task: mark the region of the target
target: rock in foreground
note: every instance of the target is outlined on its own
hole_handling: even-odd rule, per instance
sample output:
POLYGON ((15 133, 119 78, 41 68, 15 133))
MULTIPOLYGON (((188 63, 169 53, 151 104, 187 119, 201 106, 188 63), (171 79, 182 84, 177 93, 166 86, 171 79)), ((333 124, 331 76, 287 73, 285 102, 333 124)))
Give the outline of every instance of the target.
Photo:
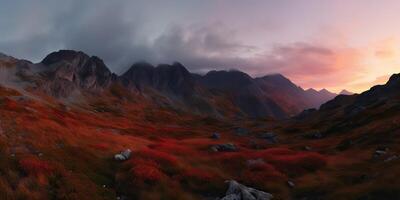
POLYGON ((225 143, 227 144, 221 144, 213 145, 211 148, 212 151, 217 152, 231 152, 238 151, 238 149, 235 144, 229 143, 225 143))
POLYGON ((131 155, 131 152, 133 152, 129 149, 127 149, 118 154, 114 155, 114 159, 118 161, 124 161, 129 159, 131 155))
POLYGON ((247 187, 233 180, 227 181, 228 184, 229 182, 229 187, 226 193, 226 195, 220 200, 270 200, 274 197, 273 196, 272 194, 257 190, 253 188, 249 187, 247 187))

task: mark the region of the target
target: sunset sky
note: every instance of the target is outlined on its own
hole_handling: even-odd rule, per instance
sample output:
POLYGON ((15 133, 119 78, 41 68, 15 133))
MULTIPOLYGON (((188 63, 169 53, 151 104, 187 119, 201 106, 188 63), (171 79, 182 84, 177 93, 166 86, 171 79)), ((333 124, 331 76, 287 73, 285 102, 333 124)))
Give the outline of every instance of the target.
POLYGON ((261 76, 272 73, 281 73, 303 88, 326 88, 335 92, 345 89, 355 92, 361 92, 376 84, 384 83, 392 73, 400 73, 400 1, 396 0, 379 1, 375 0, 250 0, 141 0, 130 1, 90 0, 85 1, 71 0, 15 0, 11 1, 0 1, 0 52, 20 58, 28 59, 37 62, 50 52, 60 49, 69 49, 80 50, 103 59, 114 72, 121 73, 134 62, 144 60, 154 64, 178 61, 184 64, 190 71, 200 73, 215 69, 238 69, 255 76, 261 76))

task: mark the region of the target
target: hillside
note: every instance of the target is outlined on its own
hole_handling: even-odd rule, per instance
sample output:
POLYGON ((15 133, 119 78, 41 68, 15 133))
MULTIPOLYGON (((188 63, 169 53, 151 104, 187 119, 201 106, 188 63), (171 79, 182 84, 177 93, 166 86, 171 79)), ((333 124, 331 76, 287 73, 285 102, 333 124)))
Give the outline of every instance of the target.
POLYGON ((248 112, 265 111, 286 113, 281 107, 295 104, 294 99, 307 105, 303 90, 281 75, 272 75, 255 79, 241 72, 233 71, 211 72, 203 76, 191 74, 180 64, 154 66, 144 63, 136 64, 122 76, 113 75, 97 57, 90 57, 80 52, 60 52, 50 55, 38 64, 5 56, 1 60, 2 78, 0 92, 0 199, 213 199, 223 196, 227 188, 225 180, 235 180, 242 184, 270 193, 277 199, 396 199, 400 196, 395 186, 400 184, 393 174, 397 172, 400 166, 397 159, 398 146, 400 98, 398 91, 400 87, 399 75, 393 75, 387 84, 375 87, 358 95, 341 95, 322 105, 319 110, 310 110, 288 120, 239 118, 233 117, 218 117, 193 112, 193 106, 188 103, 194 99, 204 99, 203 106, 208 105, 209 112, 218 109, 227 116, 239 110, 248 112), (115 160, 114 156, 126 149, 133 150, 126 161, 115 160), (252 96, 257 104, 246 102, 247 96, 252 96), (262 103, 278 110, 263 110, 262 103), (177 106, 188 106, 184 110, 177 106))
POLYGON ((182 64, 178 63, 153 66, 147 63, 135 63, 126 72, 119 76, 111 72, 101 59, 95 56, 89 56, 83 52, 68 50, 61 50, 47 55, 40 63, 34 64, 26 61, 4 56, 2 62, 8 67, 6 76, 13 77, 9 85, 19 86, 23 85, 23 89, 30 88, 32 92, 40 92, 58 98, 79 99, 79 95, 86 94, 102 95, 102 92, 118 87, 131 95, 138 95, 146 98, 157 106, 172 107, 194 113, 233 118, 276 118, 280 119, 295 115, 308 108, 318 108, 321 104, 334 97, 334 94, 324 91, 310 93, 297 86, 282 75, 269 75, 259 78, 253 78, 243 72, 237 71, 212 71, 204 75, 191 74, 182 64))

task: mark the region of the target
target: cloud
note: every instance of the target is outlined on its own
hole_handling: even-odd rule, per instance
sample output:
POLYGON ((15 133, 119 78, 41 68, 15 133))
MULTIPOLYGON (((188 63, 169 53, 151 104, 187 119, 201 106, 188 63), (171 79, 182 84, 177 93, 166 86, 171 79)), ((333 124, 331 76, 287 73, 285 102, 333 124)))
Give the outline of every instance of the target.
POLYGON ((310 87, 327 88, 335 88, 339 85, 344 85, 361 76, 363 72, 365 72, 364 66, 361 65, 363 54, 360 50, 346 47, 332 47, 319 44, 305 43, 293 43, 295 44, 282 45, 278 45, 268 52, 256 59, 259 66, 262 66, 257 73, 266 73, 271 72, 282 73, 298 84, 306 88, 310 87))
POLYGON ((235 39, 235 32, 218 23, 205 26, 187 26, 189 27, 176 26, 172 27, 154 41, 151 49, 153 49, 156 56, 156 62, 166 62, 179 61, 183 63, 191 70, 195 72, 205 72, 212 69, 241 68, 239 67, 249 65, 249 60, 242 57, 243 55, 256 50, 256 47, 250 45, 246 45, 236 40, 235 39))
MULTIPOLYGON (((398 50, 391 39, 381 43, 366 53, 365 49, 348 47, 346 39, 341 40, 340 44, 334 39, 339 37, 329 30, 329 34, 316 34, 324 37, 317 42, 309 39, 298 40, 294 29, 286 29, 284 23, 279 23, 279 30, 284 32, 275 32, 269 26, 265 31, 258 21, 278 21, 281 13, 276 11, 266 12, 263 7, 257 15, 244 17, 238 14, 245 7, 249 12, 254 10, 255 6, 228 4, 232 7, 230 13, 212 9, 212 3, 172 1, 151 2, 143 0, 130 1, 126 0, 116 1, 99 0, 93 1, 81 1, 77 0, 61 1, 43 0, 41 4, 26 1, 16 0, 14 4, 0 5, 0 51, 16 57, 39 61, 50 52, 60 49, 69 49, 80 50, 103 59, 113 72, 122 73, 133 63, 144 60, 154 64, 178 61, 182 63, 192 72, 204 73, 210 70, 235 69, 241 70, 255 76, 260 76, 272 73, 281 73, 303 87, 327 88, 332 90, 351 89, 361 82, 367 82, 378 76, 398 70, 397 64, 398 50), (263 43, 272 40, 281 43, 263 43), (291 34, 289 42, 286 37, 289 32, 291 34), (366 56, 374 59, 366 60, 366 56), (253 21, 250 26, 247 21, 253 21), (371 67, 372 64, 380 67, 371 67)), ((296 17, 296 24, 292 25, 298 30, 304 31, 305 27, 298 25, 296 17)))

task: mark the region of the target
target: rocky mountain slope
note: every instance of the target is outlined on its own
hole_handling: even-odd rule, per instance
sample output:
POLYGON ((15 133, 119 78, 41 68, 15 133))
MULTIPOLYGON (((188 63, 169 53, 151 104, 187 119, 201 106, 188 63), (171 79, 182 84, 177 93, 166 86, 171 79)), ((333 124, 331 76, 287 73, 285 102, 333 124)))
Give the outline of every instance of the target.
POLYGON ((241 71, 212 71, 204 75, 191 74, 181 63, 175 63, 171 65, 162 64, 155 67, 147 63, 135 63, 126 72, 119 76, 111 72, 101 59, 95 56, 89 56, 84 53, 70 50, 62 50, 49 54, 41 62, 36 64, 4 56, 1 58, 3 65, 13 69, 8 73, 28 85, 32 88, 58 98, 65 98, 82 93, 94 93, 109 90, 112 86, 119 85, 126 89, 131 93, 144 96, 150 99, 161 99, 165 99, 161 104, 177 108, 184 108, 199 113, 220 116, 228 115, 239 117, 261 117, 286 118, 300 112, 305 109, 317 107, 335 95, 324 90, 311 92, 305 91, 280 74, 270 75, 258 78, 253 78, 241 71), (228 109, 220 105, 228 105, 228 109))
POLYGON ((203 76, 190 74, 179 64, 153 66, 146 64, 138 64, 122 76, 112 75, 97 58, 87 56, 78 52, 67 52, 37 64, 5 56, 0 57, 0 199, 15 200, 22 199, 43 200, 62 199, 81 200, 144 199, 148 200, 261 199, 306 199, 395 200, 400 198, 400 128, 400 74, 394 74, 385 85, 376 86, 361 94, 341 95, 322 105, 320 109, 307 110, 299 116, 283 120, 268 118, 239 118, 228 115, 244 112, 245 108, 253 112, 255 107, 239 107, 255 102, 269 107, 270 112, 273 104, 282 113, 287 113, 294 98, 307 103, 301 88, 290 84, 282 75, 272 75, 254 79, 241 72, 212 72, 203 76), (228 117, 216 117, 212 115, 200 115, 189 108, 207 105, 228 117), (277 98, 275 84, 279 84, 279 89, 286 92, 277 98), (171 105, 186 105, 188 109, 177 109, 171 105), (73 95, 84 100, 75 102, 70 99, 73 95), (56 85, 68 88, 59 93, 56 85), (224 82, 220 77, 227 77, 231 82, 224 82))

